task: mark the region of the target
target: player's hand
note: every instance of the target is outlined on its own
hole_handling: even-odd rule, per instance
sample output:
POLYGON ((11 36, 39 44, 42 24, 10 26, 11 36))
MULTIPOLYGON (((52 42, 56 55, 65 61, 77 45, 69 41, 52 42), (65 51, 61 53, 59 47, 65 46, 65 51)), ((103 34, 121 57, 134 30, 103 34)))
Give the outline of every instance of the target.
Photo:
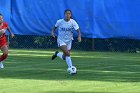
POLYGON ((15 36, 12 32, 11 34, 11 38, 13 38, 15 36))
POLYGON ((81 40, 82 42, 81 37, 79 37, 77 38, 78 42, 81 42, 81 40))
POLYGON ((55 36, 53 32, 51 34, 52 39, 53 38, 55 38, 55 36))

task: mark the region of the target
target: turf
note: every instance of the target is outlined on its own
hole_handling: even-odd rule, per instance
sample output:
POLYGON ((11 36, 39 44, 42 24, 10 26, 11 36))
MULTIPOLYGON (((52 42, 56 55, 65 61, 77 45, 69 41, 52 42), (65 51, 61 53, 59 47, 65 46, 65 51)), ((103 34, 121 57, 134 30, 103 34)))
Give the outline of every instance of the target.
POLYGON ((72 57, 73 63, 77 68, 77 74, 72 76, 67 74, 66 69, 67 71, 67 68, 66 63, 58 58, 56 60, 52 61, 50 60, 52 55, 54 51, 50 50, 18 50, 13 49, 9 50, 9 55, 8 59, 4 62, 5 67, 4 69, 0 69, 0 93, 140 93, 140 54, 130 53, 121 53, 99 52, 92 52, 76 51, 72 51, 71 55, 72 57))

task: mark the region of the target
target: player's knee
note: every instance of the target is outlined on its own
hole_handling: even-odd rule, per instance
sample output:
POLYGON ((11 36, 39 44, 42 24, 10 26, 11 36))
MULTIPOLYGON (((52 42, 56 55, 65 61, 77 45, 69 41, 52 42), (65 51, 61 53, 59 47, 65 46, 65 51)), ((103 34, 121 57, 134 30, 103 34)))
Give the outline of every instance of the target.
POLYGON ((68 51, 66 51, 64 52, 65 56, 70 56, 70 52, 68 51))
POLYGON ((4 53, 2 54, 7 57, 8 56, 8 52, 6 52, 4 53))

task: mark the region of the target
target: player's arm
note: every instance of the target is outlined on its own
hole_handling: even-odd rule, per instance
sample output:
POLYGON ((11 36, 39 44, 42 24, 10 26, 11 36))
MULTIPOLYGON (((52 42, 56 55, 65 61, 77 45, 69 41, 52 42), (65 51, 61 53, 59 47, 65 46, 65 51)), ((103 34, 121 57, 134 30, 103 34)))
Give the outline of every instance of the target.
POLYGON ((52 29, 51 34, 52 37, 55 38, 55 34, 54 36, 55 30, 58 28, 54 26, 52 29))
POLYGON ((54 36, 55 31, 57 28, 58 26, 59 28, 60 20, 57 20, 56 24, 55 25, 52 29, 51 34, 52 37, 55 38, 55 34, 54 36))
POLYGON ((78 37, 77 39, 79 43, 80 42, 82 41, 81 38, 81 34, 80 29, 77 29, 78 37))
POLYGON ((14 35, 11 31, 9 27, 7 27, 7 29, 13 39, 14 35))
POLYGON ((78 34, 78 39, 77 37, 78 42, 81 42, 81 33, 79 27, 79 26, 75 20, 73 20, 73 26, 75 30, 76 30, 78 34))

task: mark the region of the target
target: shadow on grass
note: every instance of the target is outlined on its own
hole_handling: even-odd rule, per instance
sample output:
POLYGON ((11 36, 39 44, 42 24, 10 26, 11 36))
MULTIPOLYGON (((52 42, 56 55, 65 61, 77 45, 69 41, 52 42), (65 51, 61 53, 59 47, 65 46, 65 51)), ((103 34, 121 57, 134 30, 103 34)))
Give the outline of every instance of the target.
MULTIPOLYGON (((78 70, 76 71, 78 72, 76 75, 72 76, 67 74, 66 69, 67 71, 66 65, 64 62, 59 59, 55 60, 52 62, 51 63, 50 56, 37 57, 27 56, 17 56, 19 57, 13 56, 11 55, 5 63, 5 67, 7 68, 1 69, 0 70, 0 78, 4 78, 21 79, 27 79, 46 80, 91 80, 104 81, 123 82, 140 82, 140 66, 139 61, 135 60, 135 58, 133 62, 129 58, 128 60, 121 58, 112 57, 108 58, 101 57, 95 58, 94 58, 74 57, 73 60, 78 70)), ((73 92, 66 92, 69 93, 75 93, 73 92)), ((55 92, 58 93, 60 92, 55 92)))

